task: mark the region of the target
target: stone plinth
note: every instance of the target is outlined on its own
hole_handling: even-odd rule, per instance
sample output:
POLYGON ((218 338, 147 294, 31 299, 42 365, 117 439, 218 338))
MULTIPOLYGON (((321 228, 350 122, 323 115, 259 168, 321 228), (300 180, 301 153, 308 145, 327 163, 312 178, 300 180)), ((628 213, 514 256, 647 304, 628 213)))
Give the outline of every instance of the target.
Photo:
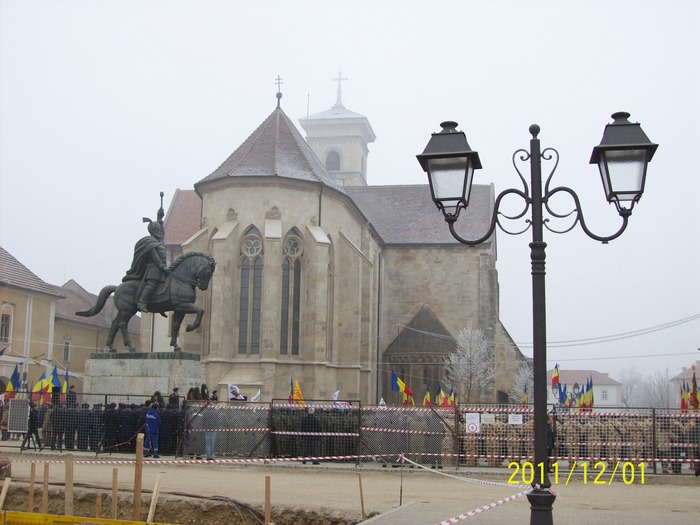
POLYGON ((178 386, 180 395, 185 395, 190 387, 201 386, 204 382, 204 371, 199 354, 184 352, 151 352, 147 353, 131 352, 119 353, 93 353, 86 362, 85 369, 84 392, 93 394, 150 395, 159 390, 166 399, 174 387, 178 386))

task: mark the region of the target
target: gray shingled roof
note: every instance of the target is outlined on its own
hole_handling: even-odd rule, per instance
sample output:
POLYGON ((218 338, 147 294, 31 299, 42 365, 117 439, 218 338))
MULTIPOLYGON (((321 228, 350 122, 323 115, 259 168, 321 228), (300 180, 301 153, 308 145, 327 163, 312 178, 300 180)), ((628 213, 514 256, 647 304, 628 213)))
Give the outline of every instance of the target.
POLYGON ((456 343, 454 338, 429 307, 423 305, 407 326, 403 327, 398 335, 391 343, 385 351, 385 355, 399 355, 432 353, 439 354, 449 354, 455 350, 456 343))
POLYGON ((286 178, 320 182, 337 190, 342 191, 310 148, 292 122, 278 106, 272 113, 215 171, 195 185, 195 189, 201 184, 231 177, 277 176, 286 178))
POLYGON ((51 285, 45 282, 29 270, 7 251, 0 246, 0 285, 4 285, 28 291, 44 294, 58 298, 63 297, 60 293, 57 293, 51 285))
MULTIPOLYGON (((370 186, 344 187, 345 191, 353 200, 365 215, 386 244, 436 244, 457 243, 450 233, 442 214, 436 207, 431 197, 428 184, 404 186, 370 186)), ((476 239, 484 235, 489 228, 492 203, 491 186, 475 185, 472 189, 469 208, 461 213, 456 228, 461 237, 476 239)))

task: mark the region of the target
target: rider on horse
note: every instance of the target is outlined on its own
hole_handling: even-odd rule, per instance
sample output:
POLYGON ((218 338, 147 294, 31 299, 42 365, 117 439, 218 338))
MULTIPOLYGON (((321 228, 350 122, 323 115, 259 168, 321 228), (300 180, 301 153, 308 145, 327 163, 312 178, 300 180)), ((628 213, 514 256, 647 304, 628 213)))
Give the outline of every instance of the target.
POLYGON ((169 270, 166 265, 167 254, 164 242, 164 226, 163 222, 164 212, 162 202, 163 195, 161 191, 161 206, 157 213, 157 222, 147 218, 143 218, 143 222, 149 222, 148 229, 150 235, 142 238, 135 244, 133 261, 122 282, 134 280, 144 281, 145 284, 137 302, 137 308, 142 312, 148 312, 147 306, 153 293, 159 285, 165 281, 165 277, 169 270))

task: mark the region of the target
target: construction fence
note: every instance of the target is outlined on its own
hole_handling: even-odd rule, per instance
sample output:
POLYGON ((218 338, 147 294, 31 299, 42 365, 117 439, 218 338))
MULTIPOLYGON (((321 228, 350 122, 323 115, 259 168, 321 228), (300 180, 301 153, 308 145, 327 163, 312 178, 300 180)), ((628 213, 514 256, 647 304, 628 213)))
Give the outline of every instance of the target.
MULTIPOLYGON (((304 405, 291 404, 286 400, 258 403, 243 401, 179 401, 175 403, 158 403, 161 422, 159 435, 160 455, 202 459, 209 451, 214 457, 259 460, 271 458, 305 461, 332 461, 397 463, 404 457, 421 464, 433 466, 507 466, 510 462, 532 461, 533 453, 533 408, 516 405, 473 405, 452 407, 367 406, 354 401, 307 400, 304 405)), ((604 408, 572 411, 549 407, 554 416, 556 444, 551 456, 553 461, 624 461, 645 462, 654 468, 677 473, 691 473, 699 459, 698 451, 700 412, 649 408, 604 408)), ((149 396, 96 396, 82 394, 73 402, 60 401, 32 406, 26 398, 10 399, 3 408, 2 445, 21 448, 92 451, 96 454, 134 453, 137 433, 144 432, 145 415, 152 400, 149 396)))

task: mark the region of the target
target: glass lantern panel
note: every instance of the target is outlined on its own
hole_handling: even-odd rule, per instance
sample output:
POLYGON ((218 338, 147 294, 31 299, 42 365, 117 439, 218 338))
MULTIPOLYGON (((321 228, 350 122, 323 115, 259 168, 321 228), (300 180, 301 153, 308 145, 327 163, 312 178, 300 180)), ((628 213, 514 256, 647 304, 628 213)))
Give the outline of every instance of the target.
POLYGON ((608 173, 609 181, 607 181, 605 176, 603 177, 606 188, 606 194, 612 194, 616 196, 616 200, 625 201, 634 200, 642 191, 646 160, 646 150, 638 149, 630 150, 606 151, 604 155, 608 173))
POLYGON ((452 158, 432 159, 428 161, 434 195, 435 200, 460 200, 464 198, 465 188, 465 171, 468 161, 467 157, 450 157, 452 158))

